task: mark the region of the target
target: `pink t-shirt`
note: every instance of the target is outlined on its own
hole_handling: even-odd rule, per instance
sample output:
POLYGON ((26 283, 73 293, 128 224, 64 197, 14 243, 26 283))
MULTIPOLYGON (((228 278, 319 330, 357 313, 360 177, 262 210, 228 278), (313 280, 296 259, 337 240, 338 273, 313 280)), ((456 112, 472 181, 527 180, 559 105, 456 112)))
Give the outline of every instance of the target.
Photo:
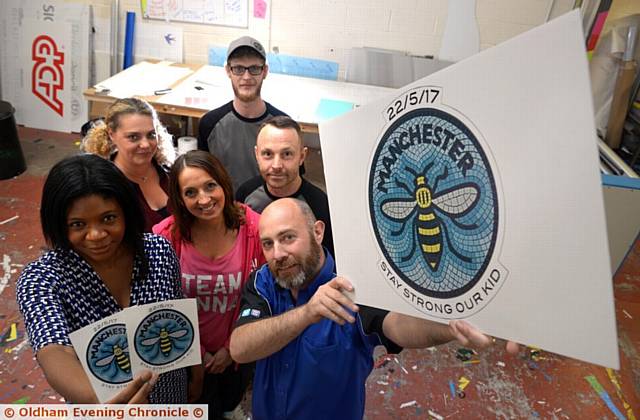
POLYGON ((231 334, 235 320, 236 308, 239 304, 243 287, 247 279, 243 278, 243 264, 247 238, 246 231, 246 225, 241 225, 234 246, 227 254, 214 260, 203 255, 189 242, 183 242, 180 263, 182 275, 182 285, 185 296, 190 297, 195 297, 197 301, 201 347, 210 353, 214 353, 225 345, 226 341, 231 334))

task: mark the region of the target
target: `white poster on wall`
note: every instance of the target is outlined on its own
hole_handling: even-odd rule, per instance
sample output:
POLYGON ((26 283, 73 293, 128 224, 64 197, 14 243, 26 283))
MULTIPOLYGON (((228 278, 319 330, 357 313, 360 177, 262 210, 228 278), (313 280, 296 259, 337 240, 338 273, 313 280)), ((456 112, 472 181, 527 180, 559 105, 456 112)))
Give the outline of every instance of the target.
POLYGON ((12 103, 16 111, 15 117, 18 123, 29 127, 65 131, 78 131, 88 117, 87 104, 81 92, 89 86, 89 6, 51 1, 21 2, 17 0, 7 0, 3 5, 3 13, 0 19, 3 29, 0 41, 3 45, 0 66, 3 99, 12 103))
POLYGON ((165 60, 179 63, 183 63, 183 31, 180 26, 173 24, 174 25, 161 24, 157 22, 149 23, 143 21, 136 25, 134 39, 134 55, 137 62, 149 59, 165 60))
POLYGON ((586 55, 579 12, 575 11, 400 89, 389 97, 319 125, 339 275, 346 275, 354 284, 357 302, 443 322, 453 319, 466 319, 488 334, 618 369, 619 363, 609 257, 586 55))

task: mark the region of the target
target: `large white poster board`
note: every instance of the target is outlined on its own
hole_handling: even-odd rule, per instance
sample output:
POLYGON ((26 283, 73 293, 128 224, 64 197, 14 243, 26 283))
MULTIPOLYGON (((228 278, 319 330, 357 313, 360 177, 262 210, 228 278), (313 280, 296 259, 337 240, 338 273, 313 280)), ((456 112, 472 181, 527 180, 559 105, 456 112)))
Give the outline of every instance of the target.
POLYGON ((88 118, 87 103, 81 93, 89 85, 89 19, 90 7, 86 5, 49 1, 22 2, 18 0, 5 0, 2 5, 3 11, 0 15, 2 54, 0 65, 3 99, 12 103, 16 111, 16 122, 30 127, 69 132, 78 131, 88 118))
POLYGON ((480 53, 399 90, 395 94, 319 126, 339 274, 347 276, 355 285, 357 302, 445 322, 451 319, 467 319, 486 333, 610 367, 619 367, 611 275, 586 55, 579 12, 572 12, 489 50, 480 53))

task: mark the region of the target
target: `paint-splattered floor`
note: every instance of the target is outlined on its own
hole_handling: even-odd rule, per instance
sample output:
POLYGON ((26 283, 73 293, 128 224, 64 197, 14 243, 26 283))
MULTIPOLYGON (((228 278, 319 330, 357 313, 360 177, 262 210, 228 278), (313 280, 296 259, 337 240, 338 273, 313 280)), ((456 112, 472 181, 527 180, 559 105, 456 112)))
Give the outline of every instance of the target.
MULTIPOLYGON (((638 241, 614 279, 621 362, 621 370, 610 374, 604 368, 543 352, 533 354, 528 349, 519 356, 507 356, 501 344, 464 362, 458 358, 458 347, 454 345, 418 351, 406 351, 397 356, 380 357, 367 385, 366 419, 409 418, 477 418, 616 419, 615 409, 625 418, 640 417, 640 243, 638 241), (606 391, 611 409, 597 391, 606 391), (464 399, 458 395, 460 387, 464 387, 464 399)), ((15 300, 15 282, 22 266, 38 256, 43 245, 38 218, 39 202, 44 175, 55 161, 76 152, 78 136, 39 130, 20 128, 19 132, 28 168, 27 172, 13 179, 0 182, 0 253, 2 260, 0 274, 0 403, 52 403, 63 401, 47 384, 24 337, 24 329, 15 300)), ((307 165, 307 176, 316 182, 322 182, 322 167, 316 151, 307 165)))

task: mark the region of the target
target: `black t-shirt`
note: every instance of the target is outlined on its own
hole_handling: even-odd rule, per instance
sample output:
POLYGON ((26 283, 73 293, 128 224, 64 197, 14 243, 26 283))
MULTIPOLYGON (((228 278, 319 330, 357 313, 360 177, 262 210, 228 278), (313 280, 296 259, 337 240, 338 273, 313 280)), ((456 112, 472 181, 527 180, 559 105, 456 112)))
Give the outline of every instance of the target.
POLYGON ((237 189, 236 196, 236 200, 247 205, 255 211, 261 213, 272 202, 280 198, 295 198, 306 202, 313 212, 316 219, 324 222, 325 226, 324 238, 322 243, 333 256, 334 254, 334 248, 331 221, 329 210, 327 195, 322 190, 303 178, 300 188, 294 193, 287 197, 276 197, 270 193, 262 177, 257 176, 244 183, 237 189))

